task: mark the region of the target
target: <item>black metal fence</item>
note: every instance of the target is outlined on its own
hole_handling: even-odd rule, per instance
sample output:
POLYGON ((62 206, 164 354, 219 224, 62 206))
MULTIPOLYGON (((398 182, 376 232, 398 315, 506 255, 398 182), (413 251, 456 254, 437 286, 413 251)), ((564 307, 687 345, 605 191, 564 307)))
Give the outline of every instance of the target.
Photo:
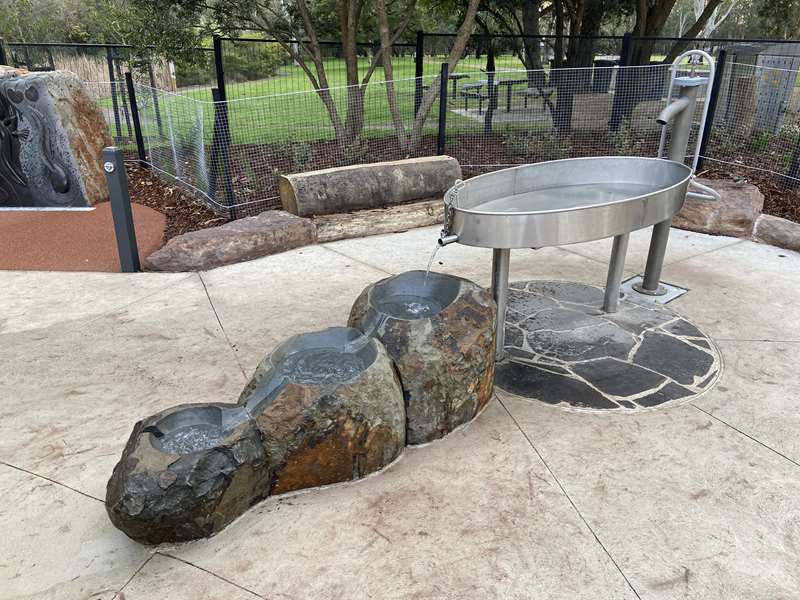
MULTIPOLYGON (((397 44, 393 61, 401 124, 387 105, 387 86, 379 67, 357 103, 364 122, 356 136, 345 140, 335 129, 308 77, 293 60, 286 44, 264 39, 215 37, 211 47, 197 49, 196 58, 184 71, 167 61, 137 61, 131 47, 115 45, 6 44, 8 63, 42 69, 64 68, 70 52, 101 64, 103 74, 90 79, 115 141, 162 174, 205 199, 215 210, 232 218, 279 206, 276 177, 283 173, 446 152, 457 157, 469 175, 524 162, 606 153, 654 155, 660 132, 653 120, 665 98, 670 72, 663 60, 680 49, 701 48, 717 57, 718 72, 709 95, 710 117, 702 154, 709 163, 758 168, 777 177, 784 186, 800 183, 800 90, 796 85, 800 61, 800 41, 640 38, 631 35, 570 38, 472 35, 460 63, 442 79, 442 67, 455 35, 418 32, 415 43, 397 44), (412 146, 406 143, 423 98, 431 87, 439 93, 412 146), (123 80, 126 69, 133 72, 130 83, 123 80), (167 72, 167 84, 159 74, 167 72)), ((339 42, 322 43, 331 97, 344 115, 352 109, 355 96, 347 87, 339 42)), ((360 69, 375 60, 376 44, 358 44, 360 69)))

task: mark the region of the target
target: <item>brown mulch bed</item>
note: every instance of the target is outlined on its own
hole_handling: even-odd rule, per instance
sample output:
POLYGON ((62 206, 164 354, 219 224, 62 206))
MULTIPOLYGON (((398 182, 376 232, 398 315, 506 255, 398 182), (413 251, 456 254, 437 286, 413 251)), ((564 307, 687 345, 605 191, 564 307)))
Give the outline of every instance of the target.
MULTIPOLYGON (((397 147, 385 138, 367 138, 359 147, 343 152, 335 140, 273 144, 244 144, 232 146, 230 164, 231 182, 236 201, 247 204, 239 208, 237 216, 248 216, 280 207, 277 175, 307 171, 338 165, 400 159, 397 147)), ((599 131, 575 131, 569 136, 547 136, 540 133, 508 132, 449 135, 445 152, 458 160, 466 178, 510 165, 572 157, 629 154, 654 157, 658 144, 658 131, 609 135, 599 131)), ((128 166, 132 200, 160 211, 168 217, 165 241, 180 234, 223 224, 226 220, 173 184, 160 180, 148 171, 134 166, 128 166)), ((707 161, 700 175, 711 178, 728 179, 743 179, 756 184, 765 196, 764 213, 800 222, 800 189, 790 186, 778 176, 729 163, 707 161)), ((743 164, 759 166, 765 159, 763 154, 751 150, 751 144, 742 142, 731 159, 743 164)), ((436 136, 426 135, 415 156, 428 156, 436 153, 436 136)))
POLYGON ((130 195, 133 202, 147 206, 163 213, 166 217, 166 227, 164 235, 165 242, 178 235, 223 224, 227 219, 218 216, 209 208, 176 186, 163 181, 147 170, 137 166, 127 165, 130 195))

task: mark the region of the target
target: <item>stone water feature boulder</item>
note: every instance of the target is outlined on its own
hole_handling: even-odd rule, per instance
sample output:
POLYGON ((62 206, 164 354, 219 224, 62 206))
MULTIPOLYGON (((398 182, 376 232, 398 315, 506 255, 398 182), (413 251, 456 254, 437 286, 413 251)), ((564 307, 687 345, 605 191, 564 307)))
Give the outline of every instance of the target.
POLYGON ((438 273, 430 273, 426 282, 424 271, 412 271, 382 280, 367 287, 353 304, 348 324, 381 341, 396 365, 404 391, 407 421, 407 443, 419 444, 442 437, 458 426, 471 420, 488 402, 492 394, 495 362, 495 330, 496 308, 490 292, 465 279, 438 273))
POLYGON ((107 188, 100 158, 102 149, 112 144, 103 116, 76 75, 65 71, 31 73, 5 70, 0 76, 0 207, 37 206, 60 207, 90 206, 107 199, 107 188))
POLYGON ((399 456, 405 444, 405 412, 401 387, 389 356, 380 342, 352 329, 342 327, 291 337, 263 360, 235 404, 211 403, 180 405, 137 422, 107 486, 106 508, 113 523, 132 538, 145 543, 178 542, 209 536, 217 532, 259 500, 273 494, 360 478, 385 466, 399 456))

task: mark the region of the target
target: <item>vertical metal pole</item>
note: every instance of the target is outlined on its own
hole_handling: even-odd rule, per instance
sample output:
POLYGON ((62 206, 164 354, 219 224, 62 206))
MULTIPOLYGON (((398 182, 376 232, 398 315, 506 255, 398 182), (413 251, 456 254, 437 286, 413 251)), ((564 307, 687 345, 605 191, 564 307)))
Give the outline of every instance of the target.
POLYGON ((419 29, 416 33, 415 67, 415 89, 414 112, 415 116, 418 114, 422 99, 424 67, 424 32, 419 29))
POLYGON ((488 107, 484 119, 484 132, 487 136, 492 133, 493 125, 493 115, 497 105, 497 91, 495 83, 495 58, 493 41, 490 38, 487 53, 487 64, 486 68, 487 74, 488 96, 488 107))
POLYGON ((448 99, 448 89, 449 67, 449 63, 442 63, 440 73, 440 89, 439 106, 438 123, 437 146, 437 154, 442 156, 445 152, 446 138, 447 103, 448 99))
POLYGON ((228 218, 232 220, 237 218, 235 203, 235 196, 232 182, 230 166, 230 146, 231 142, 227 109, 227 105, 222 99, 221 93, 218 89, 214 88, 212 94, 214 101, 216 142, 218 146, 217 154, 224 183, 225 189, 225 196, 229 211, 228 218))
MULTIPOLYGON (((122 103, 122 112, 124 116, 127 129, 127 137, 129 140, 132 136, 132 126, 128 104, 127 94, 127 90, 123 89, 120 92, 122 103)), ((117 81, 124 82, 124 77, 118 60, 115 67, 117 74, 117 81)))
POLYGON ((221 42, 222 42, 221 37, 216 34, 213 38, 213 46, 215 67, 217 86, 221 100, 223 102, 227 100, 223 62, 221 42))
MULTIPOLYGON (((640 293, 655 296, 664 295, 666 290, 660 283, 661 276, 672 220, 671 218, 654 225, 643 281, 633 287, 640 293)), ((675 117, 672 129, 668 159, 684 164, 693 121, 697 94, 699 87, 693 85, 679 87, 679 97, 688 99, 690 104, 675 117)))
POLYGON ((617 312, 619 299, 619 290, 624 272, 625 259, 627 251, 630 233, 626 233, 614 237, 605 290, 603 306, 602 308, 604 312, 609 313, 617 312))
POLYGON ((798 179, 800 179, 800 135, 795 142, 795 146, 790 158, 789 164, 786 175, 783 179, 783 183, 788 187, 794 188, 798 187, 798 179))
POLYGON ((116 135, 116 139, 117 141, 121 140, 122 136, 118 102, 113 60, 112 47, 106 47, 106 57, 110 83, 116 135))
POLYGON ((702 135, 697 169, 702 168, 704 157, 711 134, 712 129, 721 86, 723 78, 727 51, 723 48, 719 50, 716 65, 716 70, 710 93, 707 100, 709 104, 705 127, 702 135))
POLYGON ((158 96, 156 83, 153 69, 151 61, 148 61, 148 72, 152 98, 153 101, 155 117, 160 138, 164 136, 163 127, 158 96))
POLYGON ((138 157, 140 166, 146 168, 146 152, 142 133, 139 113, 134 83, 131 72, 125 72, 125 80, 129 99, 130 99, 131 112, 138 157))
POLYGON ((491 283, 492 294, 497 306, 496 341, 496 360, 502 360, 505 356, 504 344, 505 322, 506 308, 507 310, 508 285, 510 261, 510 249, 504 248, 499 249, 493 249, 492 270, 492 285, 491 283))
POLYGON ((102 152, 102 159, 108 187, 120 264, 122 272, 136 272, 141 270, 132 213, 127 179, 122 151, 116 147, 107 147, 102 152))

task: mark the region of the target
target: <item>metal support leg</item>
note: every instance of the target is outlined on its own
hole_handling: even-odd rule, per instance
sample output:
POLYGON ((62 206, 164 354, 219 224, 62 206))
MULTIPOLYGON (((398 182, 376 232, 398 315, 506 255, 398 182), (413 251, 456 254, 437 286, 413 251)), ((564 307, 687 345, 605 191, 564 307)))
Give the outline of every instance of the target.
POLYGON ((619 299, 619 290, 624 271, 625 260, 629 238, 629 234, 627 233, 614 237, 605 291, 603 306, 603 311, 607 313, 613 313, 617 311, 619 299))
POLYGON ((501 360, 505 357, 504 344, 504 331, 505 317, 507 305, 509 269, 510 261, 510 249, 493 249, 492 274, 492 294, 497 306, 496 343, 496 360, 501 360))
POLYGON ((668 240, 671 227, 672 219, 669 219, 656 224, 653 229, 649 251, 644 275, 642 283, 634 285, 634 289, 638 292, 653 296, 665 295, 666 289, 660 285, 661 274, 665 257, 668 240))

